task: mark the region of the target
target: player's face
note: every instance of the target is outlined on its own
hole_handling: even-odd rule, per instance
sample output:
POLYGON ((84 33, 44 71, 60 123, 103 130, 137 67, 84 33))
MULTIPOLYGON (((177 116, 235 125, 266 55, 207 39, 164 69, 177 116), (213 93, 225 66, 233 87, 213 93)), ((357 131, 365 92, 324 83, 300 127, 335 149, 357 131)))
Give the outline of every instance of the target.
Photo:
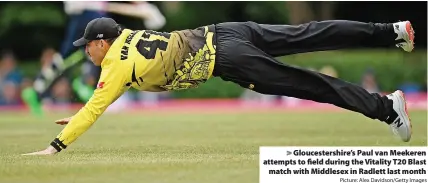
POLYGON ((91 60, 96 66, 100 66, 102 61, 103 60, 108 49, 107 44, 104 40, 94 40, 96 41, 92 41, 87 44, 86 49, 87 54, 90 56, 91 60))

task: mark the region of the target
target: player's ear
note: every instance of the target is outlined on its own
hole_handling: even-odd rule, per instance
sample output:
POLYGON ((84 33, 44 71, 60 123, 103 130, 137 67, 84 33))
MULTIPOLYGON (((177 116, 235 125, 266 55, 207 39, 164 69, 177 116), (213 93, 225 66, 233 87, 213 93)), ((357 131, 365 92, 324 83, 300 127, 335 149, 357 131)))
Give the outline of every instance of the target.
POLYGON ((100 40, 101 48, 104 49, 106 48, 107 44, 106 40, 102 39, 104 40, 100 40))
POLYGON ((104 47, 104 40, 99 40, 98 43, 101 49, 102 48, 104 47))
POLYGON ((110 40, 101 40, 103 44, 102 47, 106 49, 109 49, 111 45, 112 44, 108 41, 110 40))
POLYGON ((96 42, 95 43, 97 47, 101 47, 102 49, 103 46, 102 41, 104 40, 96 40, 96 42))

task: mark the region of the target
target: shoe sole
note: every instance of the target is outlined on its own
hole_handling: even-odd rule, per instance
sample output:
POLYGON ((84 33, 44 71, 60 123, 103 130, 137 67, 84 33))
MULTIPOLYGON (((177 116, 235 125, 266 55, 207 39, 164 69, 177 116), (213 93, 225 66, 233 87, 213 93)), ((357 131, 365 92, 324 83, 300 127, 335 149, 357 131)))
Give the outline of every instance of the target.
POLYGON ((408 112, 407 102, 404 94, 402 91, 399 91, 400 96, 402 100, 403 102, 404 100, 404 112, 405 112, 403 117, 404 117, 409 120, 405 120, 408 121, 408 124, 405 125, 409 128, 410 132, 409 136, 410 136, 408 140, 404 142, 406 142, 410 141, 410 139, 412 135, 412 124, 411 119, 408 112))
POLYGON ((413 50, 414 48, 414 31, 410 22, 411 21, 406 21, 406 34, 407 32, 406 38, 407 38, 410 49, 409 52, 413 50))

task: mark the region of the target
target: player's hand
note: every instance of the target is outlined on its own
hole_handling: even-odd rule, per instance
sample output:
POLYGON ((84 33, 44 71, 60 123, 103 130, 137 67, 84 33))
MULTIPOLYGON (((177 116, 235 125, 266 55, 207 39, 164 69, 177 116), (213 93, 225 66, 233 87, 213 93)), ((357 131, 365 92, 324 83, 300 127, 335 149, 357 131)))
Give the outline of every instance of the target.
POLYGON ((68 124, 72 117, 70 117, 61 119, 55 121, 55 123, 60 125, 64 125, 68 124))
POLYGON ((57 151, 54 147, 50 146, 44 150, 36 152, 24 154, 22 155, 53 155, 57 153, 57 151))

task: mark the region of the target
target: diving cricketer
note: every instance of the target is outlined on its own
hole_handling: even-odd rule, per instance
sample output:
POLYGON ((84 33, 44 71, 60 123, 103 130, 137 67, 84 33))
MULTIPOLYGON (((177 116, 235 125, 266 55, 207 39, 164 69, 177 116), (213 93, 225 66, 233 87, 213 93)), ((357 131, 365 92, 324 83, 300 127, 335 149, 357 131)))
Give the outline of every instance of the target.
POLYGON ((87 130, 119 96, 131 87, 139 90, 157 92, 194 88, 213 77, 219 77, 226 81, 231 81, 241 86, 263 94, 279 95, 332 104, 338 107, 359 113, 369 118, 378 120, 390 126, 392 130, 402 141, 407 142, 411 139, 411 122, 406 107, 405 95, 399 90, 388 95, 382 96, 376 93, 370 93, 358 85, 354 84, 316 72, 285 64, 279 61, 275 57, 301 53, 361 47, 378 47, 397 46, 410 53, 414 47, 414 31, 409 21, 390 23, 366 23, 346 20, 316 21, 298 25, 269 25, 252 22, 229 22, 205 26, 194 29, 175 31, 169 33, 146 30, 132 30, 123 28, 111 18, 97 18, 88 23, 83 37, 72 43, 77 47, 86 46, 86 51, 94 64, 102 67, 100 79, 92 97, 80 111, 72 117, 59 120, 55 122, 66 126, 50 144, 47 149, 25 155, 48 155, 57 153, 65 149, 87 130))

